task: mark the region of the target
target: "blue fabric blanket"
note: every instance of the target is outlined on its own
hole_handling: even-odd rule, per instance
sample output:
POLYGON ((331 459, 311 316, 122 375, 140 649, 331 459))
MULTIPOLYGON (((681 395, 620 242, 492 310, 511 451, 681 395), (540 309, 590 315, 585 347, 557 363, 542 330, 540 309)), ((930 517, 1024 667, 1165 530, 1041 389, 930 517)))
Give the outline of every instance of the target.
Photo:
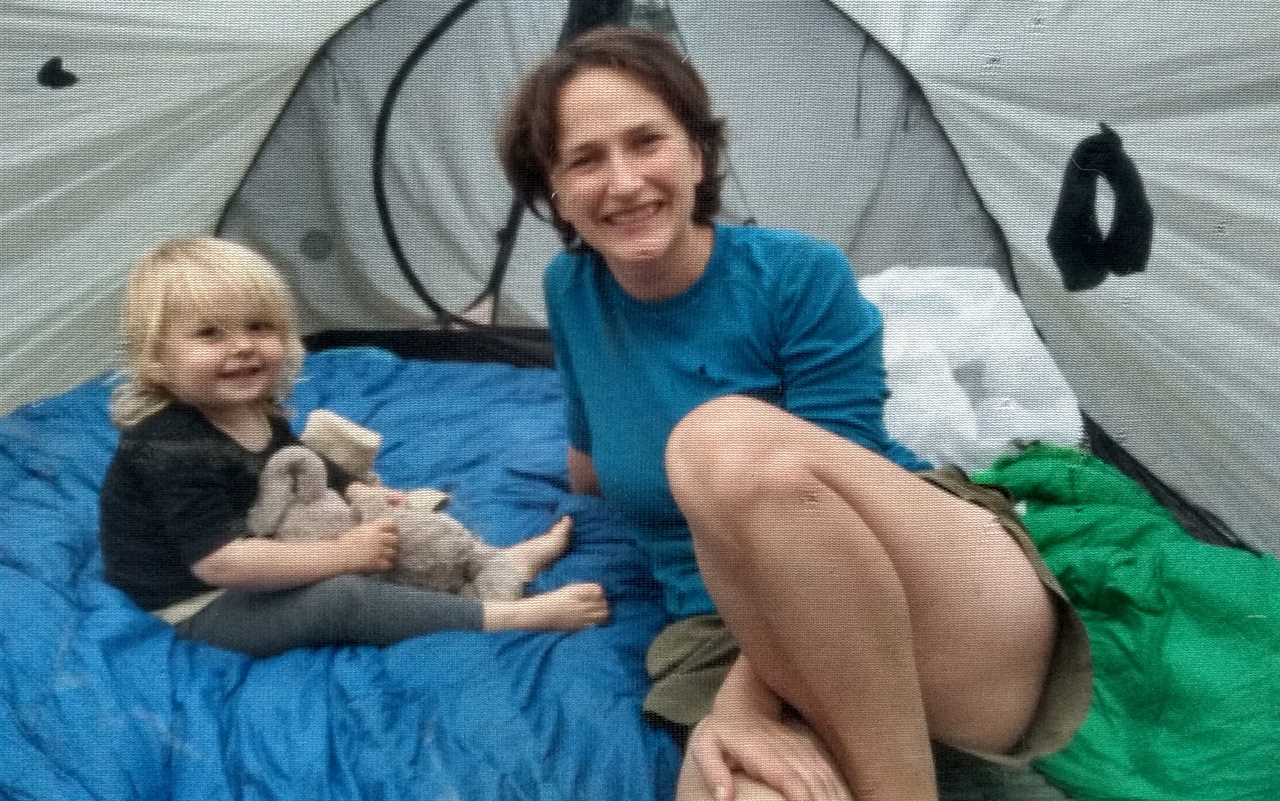
POLYGON ((659 596, 629 527, 596 500, 568 494, 564 481, 565 436, 559 384, 553 371, 483 364, 407 361, 373 349, 350 349, 310 355, 293 402, 295 429, 313 408, 327 408, 384 434, 377 470, 392 487, 434 486, 452 493, 451 513, 494 544, 506 545, 541 531, 563 513, 577 520, 572 550, 533 583, 534 593, 580 579, 603 582, 613 610, 609 625, 574 633, 438 633, 388 647, 335 647, 299 650, 262 661, 184 640, 103 581, 97 536, 97 492, 117 437, 105 414, 109 385, 104 378, 0 418, 0 697, 0 797, 16 799, 452 799, 668 799, 680 760, 673 741, 641 720, 644 650, 664 620, 659 596))

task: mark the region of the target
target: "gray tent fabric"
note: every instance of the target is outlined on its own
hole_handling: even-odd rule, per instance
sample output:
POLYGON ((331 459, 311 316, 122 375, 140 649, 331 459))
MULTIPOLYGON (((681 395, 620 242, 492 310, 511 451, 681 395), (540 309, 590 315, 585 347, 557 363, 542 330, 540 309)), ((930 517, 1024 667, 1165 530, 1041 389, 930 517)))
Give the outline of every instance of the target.
POLYGON ((154 242, 181 233, 209 232, 314 51, 369 3, 335 0, 303 9, 288 0, 231 4, 149 3, 110 4, 58 1, 0 5, 0 64, 6 77, 0 84, 0 252, 5 280, 4 311, 0 327, 0 411, 59 392, 115 364, 116 314, 122 282, 129 265, 154 242), (40 75, 53 57, 75 82, 41 82, 40 75))
MULTIPOLYGON (((567 9, 563 3, 555 14, 540 3, 383 2, 350 25, 320 53, 227 210, 221 232, 261 247, 291 272, 311 329, 431 325, 435 317, 413 293, 392 257, 373 195, 375 132, 380 114, 389 114, 383 164, 390 218, 406 256, 433 298, 452 312, 462 312, 484 289, 496 253, 496 232, 503 226, 512 197, 494 157, 493 133, 506 88, 513 84, 523 67, 554 46, 567 9), (389 106, 388 85, 418 42, 434 32, 439 35, 389 106), (450 14, 465 5, 466 11, 451 21, 450 14)), ((505 285, 502 323, 546 323, 540 308, 539 272, 531 265, 555 251, 556 239, 548 227, 525 225, 514 260, 530 268, 511 271, 505 285)))
MULTIPOLYGON (((1254 0, 1228 4, 1172 3, 1006 4, 963 2, 893 6, 864 1, 838 3, 899 60, 919 85, 1006 241, 1023 303, 1104 444, 1102 452, 1159 482, 1158 492, 1184 511, 1194 533, 1212 541, 1238 541, 1258 550, 1280 553, 1280 497, 1272 490, 1274 454, 1280 443, 1280 363, 1275 350, 1280 323, 1266 308, 1279 291, 1280 125, 1280 21, 1271 2, 1254 0), (1072 292, 1064 284, 1047 242, 1064 170, 1079 141, 1098 132, 1100 121, 1115 129, 1140 173, 1155 220, 1150 256, 1143 272, 1110 277, 1089 291, 1072 292)), ((1111 190, 1101 185, 1098 198, 1104 230, 1111 218, 1111 190)))
MULTIPOLYGON (((702 70, 731 126, 726 218, 799 228, 839 242, 864 277, 894 268, 992 271, 1016 292, 1104 450, 1150 480, 1200 535, 1280 554, 1280 499, 1270 473, 1280 438, 1280 362, 1273 351, 1280 329, 1268 301, 1280 294, 1280 125, 1280 20, 1267 0, 1217 6, 1196 1, 1072 4, 928 3, 633 0, 613 6, 671 35, 702 70), (1116 133, 1141 182, 1153 223, 1148 258, 1140 271, 1108 275, 1088 289, 1066 287, 1048 240, 1064 177, 1076 146, 1102 125, 1116 133)), ((207 5, 159 3, 114 7, 64 0, 2 9, 4 183, 0 183, 0 243, 12 303, 0 327, 0 407, 6 409, 53 394, 114 364, 114 314, 123 273, 148 244, 175 234, 217 230, 260 246, 284 266, 301 299, 308 330, 430 328, 437 323, 390 256, 372 195, 374 137, 389 83, 424 36, 451 20, 405 79, 386 117, 382 172, 389 214, 417 279, 444 309, 506 324, 541 326, 540 270, 557 245, 550 228, 526 216, 521 222, 496 308, 468 309, 490 280, 511 201, 492 156, 492 128, 504 94, 522 68, 553 46, 573 5, 567 2, 268 2, 207 5)), ((1104 180, 1095 188, 1100 235, 1111 235, 1115 191, 1104 180)))
MULTIPOLYGON (((222 232, 261 246, 292 269, 316 328, 381 327, 431 322, 393 264, 371 192, 376 116, 390 112, 384 169, 394 233, 432 296, 449 311, 460 312, 480 293, 489 276, 511 196, 493 158, 493 131, 506 90, 524 67, 553 46, 568 8, 549 14, 546 6, 514 2, 476 3, 450 21, 460 3, 386 2, 379 5, 329 43, 301 84, 223 219, 222 232), (414 46, 431 34, 439 35, 388 108, 387 85, 414 46)), ((665 28, 702 71, 731 126, 724 217, 806 230, 845 246, 856 268, 868 273, 897 265, 963 267, 1009 271, 1002 241, 918 90, 895 62, 844 15, 825 3, 779 5, 766 15, 753 5, 676 7, 657 14, 652 6, 632 9, 649 24, 665 28), (935 222, 927 227, 905 228, 899 222, 913 213, 935 222)), ((504 289, 499 322, 545 325, 538 285, 541 269, 560 246, 549 227, 531 219, 521 226, 504 289)))

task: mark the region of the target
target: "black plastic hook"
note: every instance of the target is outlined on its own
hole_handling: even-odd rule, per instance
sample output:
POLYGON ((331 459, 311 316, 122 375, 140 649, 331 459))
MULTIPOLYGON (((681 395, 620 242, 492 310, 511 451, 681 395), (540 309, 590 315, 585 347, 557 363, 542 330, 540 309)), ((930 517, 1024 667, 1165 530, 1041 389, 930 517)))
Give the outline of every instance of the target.
POLYGON ((1100 123, 1101 131, 1082 140, 1073 151, 1066 168, 1056 212, 1046 240, 1068 291, 1081 291, 1097 287, 1110 275, 1124 276, 1144 270, 1149 257, 1153 235, 1153 213, 1136 166, 1123 150, 1120 136, 1104 123, 1100 123), (1104 235, 1099 228, 1096 211, 1096 192, 1098 175, 1109 184, 1115 195, 1115 204, 1110 231, 1104 235))
POLYGON ((61 89, 70 87, 78 81, 78 77, 72 72, 63 68, 62 57, 53 57, 46 62, 37 73, 37 82, 43 86, 53 89, 61 89))

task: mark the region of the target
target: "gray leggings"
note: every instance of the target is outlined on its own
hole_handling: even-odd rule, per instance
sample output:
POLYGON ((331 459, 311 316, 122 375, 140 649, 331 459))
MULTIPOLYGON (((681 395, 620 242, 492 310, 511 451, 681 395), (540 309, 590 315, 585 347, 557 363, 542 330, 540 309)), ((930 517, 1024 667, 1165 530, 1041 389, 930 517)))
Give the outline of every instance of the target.
POLYGON ((413 636, 444 630, 481 630, 483 623, 482 602, 449 594, 398 585, 370 576, 346 574, 298 588, 267 592, 227 591, 191 618, 175 625, 179 636, 202 641, 255 656, 270 656, 293 648, 339 644, 365 644, 388 645, 413 636))

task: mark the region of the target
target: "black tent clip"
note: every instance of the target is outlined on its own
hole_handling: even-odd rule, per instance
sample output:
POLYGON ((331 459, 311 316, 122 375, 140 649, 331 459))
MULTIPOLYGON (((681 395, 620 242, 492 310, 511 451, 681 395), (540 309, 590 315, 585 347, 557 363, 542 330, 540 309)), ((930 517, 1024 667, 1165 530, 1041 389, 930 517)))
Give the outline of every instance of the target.
POLYGON ((64 68, 61 57, 53 57, 48 60, 37 73, 37 82, 43 86, 53 89, 62 89, 74 85, 78 79, 76 75, 64 68))
POLYGON ((1091 289, 1102 283, 1109 274, 1124 276, 1144 270, 1149 257, 1153 235, 1153 213, 1136 166, 1124 151, 1119 135, 1104 123, 1100 123, 1101 131, 1082 140, 1073 151, 1066 168, 1055 215, 1047 237, 1047 242, 1066 289, 1073 292, 1091 289), (1110 186, 1116 198, 1110 231, 1104 236, 1099 228, 1096 211, 1096 183, 1099 174, 1110 186))

